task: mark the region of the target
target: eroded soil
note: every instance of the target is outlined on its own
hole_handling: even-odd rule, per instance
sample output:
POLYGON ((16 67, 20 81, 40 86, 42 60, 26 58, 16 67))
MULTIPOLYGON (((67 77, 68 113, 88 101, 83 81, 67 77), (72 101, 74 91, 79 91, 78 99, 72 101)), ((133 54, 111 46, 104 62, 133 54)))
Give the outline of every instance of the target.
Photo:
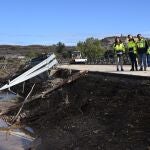
POLYGON ((150 87, 150 81, 148 80, 120 77, 114 77, 91 73, 68 85, 64 86, 60 89, 48 95, 42 99, 37 100, 24 108, 31 111, 27 118, 22 120, 23 123, 28 124, 33 127, 38 137, 41 141, 33 146, 38 150, 149 150, 150 148, 150 87))

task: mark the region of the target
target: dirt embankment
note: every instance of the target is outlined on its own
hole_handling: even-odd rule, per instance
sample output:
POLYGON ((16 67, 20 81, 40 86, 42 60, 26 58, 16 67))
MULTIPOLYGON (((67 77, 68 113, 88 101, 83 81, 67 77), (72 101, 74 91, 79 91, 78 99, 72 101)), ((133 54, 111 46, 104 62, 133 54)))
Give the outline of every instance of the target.
POLYGON ((130 79, 92 74, 88 74, 87 76, 82 77, 78 80, 68 85, 62 87, 62 88, 47 95, 42 99, 37 100, 25 107, 25 111, 30 110, 26 119, 21 121, 33 127, 40 140, 36 147, 37 150, 110 150, 149 150, 150 142, 150 103, 149 99, 150 95, 150 81, 146 80, 130 79))
POLYGON ((15 75, 18 70, 22 70, 24 67, 25 62, 23 62, 20 60, 15 59, 13 60, 4 62, 0 62, 0 82, 2 82, 8 80, 14 75, 15 75))

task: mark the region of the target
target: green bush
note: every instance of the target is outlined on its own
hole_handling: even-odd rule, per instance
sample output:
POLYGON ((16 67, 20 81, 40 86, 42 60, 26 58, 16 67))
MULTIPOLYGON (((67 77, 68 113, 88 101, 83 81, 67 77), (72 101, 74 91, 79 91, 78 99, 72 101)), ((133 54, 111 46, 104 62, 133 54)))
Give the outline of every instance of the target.
POLYGON ((79 42, 77 45, 77 50, 79 50, 81 52, 82 56, 86 57, 90 60, 94 60, 104 54, 104 50, 101 46, 101 44, 100 40, 99 40, 95 38, 91 37, 92 38, 87 38, 86 41, 82 42, 79 42))

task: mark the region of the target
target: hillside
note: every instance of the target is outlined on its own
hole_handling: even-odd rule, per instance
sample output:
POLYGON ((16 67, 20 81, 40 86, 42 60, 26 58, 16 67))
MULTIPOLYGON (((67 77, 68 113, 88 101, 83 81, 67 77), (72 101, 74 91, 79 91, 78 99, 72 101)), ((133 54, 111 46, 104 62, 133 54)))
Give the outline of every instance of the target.
MULTIPOLYGON (((22 56, 34 55, 44 53, 53 52, 58 53, 58 45, 49 45, 51 46, 37 45, 22 46, 16 45, 0 45, 0 57, 4 56, 8 55, 6 56, 17 55, 21 56, 24 55, 22 56)), ((113 37, 107 37, 100 40, 102 47, 106 50, 112 50, 112 46, 114 42, 115 38, 115 36, 111 36, 113 37)), ((76 46, 64 46, 62 52, 61 50, 60 54, 58 54, 59 56, 63 54, 63 55, 68 56, 70 55, 70 52, 76 49, 76 46)), ((123 36, 121 38, 123 42, 126 42, 126 38, 127 37, 123 36)), ((148 41, 150 41, 150 39, 147 38, 148 41)))
MULTIPOLYGON (((55 45, 50 46, 38 45, 21 46, 12 45, 0 45, 0 57, 8 55, 16 55, 21 56, 19 55, 23 56, 21 55, 26 56, 32 54, 30 53, 38 54, 43 53, 56 52, 57 50, 57 46, 55 45)), ((72 50, 75 48, 72 46, 66 46, 64 49, 64 51, 68 51, 67 52, 72 50)))
MULTIPOLYGON (((0 56, 11 55, 23 55, 25 56, 32 52, 39 53, 55 52, 57 52, 57 45, 46 46, 42 45, 31 45, 27 46, 13 45, 0 45, 0 56)), ((111 49, 112 43, 113 45, 114 39, 116 37, 107 37, 101 40, 100 41, 102 45, 102 47, 106 48, 107 49, 111 49)), ((74 46, 65 46, 64 52, 65 51, 70 51, 75 50, 76 47, 74 46)))
MULTIPOLYGON (((111 36, 113 37, 107 37, 101 40, 102 47, 103 47, 108 50, 112 50, 112 46, 114 42, 115 38, 115 36, 111 36)), ((126 43, 126 39, 128 39, 124 36, 121 37, 122 42, 126 43)), ((149 44, 150 42, 150 38, 146 38, 148 42, 149 44)), ((137 38, 135 37, 134 37, 135 39, 137 38)))

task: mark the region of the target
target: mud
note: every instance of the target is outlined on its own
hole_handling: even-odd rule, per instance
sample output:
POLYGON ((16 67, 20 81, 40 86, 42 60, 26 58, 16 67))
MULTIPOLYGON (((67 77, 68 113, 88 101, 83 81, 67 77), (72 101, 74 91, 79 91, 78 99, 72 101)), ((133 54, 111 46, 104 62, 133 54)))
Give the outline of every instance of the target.
POLYGON ((31 130, 29 127, 29 129, 27 128, 22 129, 18 127, 9 127, 5 121, 1 119, 0 120, 0 150, 22 150, 29 149, 30 145, 34 139, 30 134, 31 130))
MULTIPOLYGON (((26 124, 32 127, 38 137, 36 140, 41 142, 33 143, 33 149, 40 150, 149 150, 150 148, 150 101, 149 102, 150 94, 150 81, 147 79, 142 79, 114 76, 89 73, 89 74, 68 85, 64 86, 60 89, 50 94, 46 95, 43 99, 39 99, 26 106, 24 110, 30 112, 21 122, 26 124)), ((37 87, 36 92, 39 91, 37 87)))

